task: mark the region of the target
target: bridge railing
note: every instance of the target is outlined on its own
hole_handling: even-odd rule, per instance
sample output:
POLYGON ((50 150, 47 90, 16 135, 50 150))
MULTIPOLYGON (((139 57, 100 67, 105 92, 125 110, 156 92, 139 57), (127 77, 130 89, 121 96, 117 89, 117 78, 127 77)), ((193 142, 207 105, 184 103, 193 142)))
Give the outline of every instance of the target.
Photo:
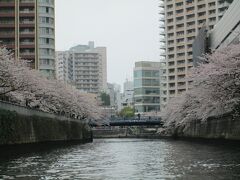
POLYGON ((130 120, 135 121, 145 121, 152 120, 156 120, 160 121, 161 119, 161 117, 157 116, 143 116, 139 118, 137 117, 130 118, 116 117, 110 118, 109 121, 132 121, 130 120))
POLYGON ((144 117, 140 118, 140 119, 136 117, 132 118, 126 118, 116 117, 108 119, 105 120, 104 123, 101 124, 95 123, 93 121, 90 123, 92 127, 93 126, 132 126, 137 125, 135 126, 142 125, 158 125, 162 126, 163 124, 163 123, 160 117, 154 116, 147 116, 149 117, 144 117))

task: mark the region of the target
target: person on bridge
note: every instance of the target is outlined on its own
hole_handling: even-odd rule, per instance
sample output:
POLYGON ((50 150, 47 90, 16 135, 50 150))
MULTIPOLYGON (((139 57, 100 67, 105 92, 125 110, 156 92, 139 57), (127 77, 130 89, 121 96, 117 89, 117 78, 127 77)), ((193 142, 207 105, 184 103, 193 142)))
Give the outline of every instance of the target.
POLYGON ((140 120, 140 116, 141 116, 139 112, 137 115, 138 116, 138 120, 140 120))

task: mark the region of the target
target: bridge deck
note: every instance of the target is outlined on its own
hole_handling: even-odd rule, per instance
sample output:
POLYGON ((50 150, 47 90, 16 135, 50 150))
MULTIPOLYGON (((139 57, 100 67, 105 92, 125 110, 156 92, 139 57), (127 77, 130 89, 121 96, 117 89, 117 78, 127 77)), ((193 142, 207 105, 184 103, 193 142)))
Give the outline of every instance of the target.
POLYGON ((137 126, 152 125, 162 125, 162 122, 158 120, 130 120, 132 121, 125 120, 121 120, 123 121, 110 121, 109 124, 111 126, 137 126))
MULTIPOLYGON (((100 125, 101 126, 141 126, 156 125, 161 126, 163 125, 163 121, 162 123, 161 119, 139 119, 141 120, 135 119, 126 119, 128 120, 120 119, 111 119, 111 120, 104 124, 100 125)), ((99 126, 99 125, 92 123, 91 122, 91 126, 99 126)))

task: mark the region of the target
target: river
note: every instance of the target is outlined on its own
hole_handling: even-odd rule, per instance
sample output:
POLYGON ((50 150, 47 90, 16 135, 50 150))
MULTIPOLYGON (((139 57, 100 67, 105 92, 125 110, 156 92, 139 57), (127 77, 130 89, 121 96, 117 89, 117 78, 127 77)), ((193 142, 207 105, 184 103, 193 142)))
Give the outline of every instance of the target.
POLYGON ((62 179, 107 180, 142 180, 165 179, 197 179, 201 180, 210 179, 240 179, 240 147, 235 144, 222 144, 184 141, 162 140, 136 139, 96 139, 92 143, 67 146, 53 149, 27 153, 20 155, 16 155, 4 158, 4 153, 1 153, 0 164, 0 179, 21 179, 25 180, 38 179, 62 179))

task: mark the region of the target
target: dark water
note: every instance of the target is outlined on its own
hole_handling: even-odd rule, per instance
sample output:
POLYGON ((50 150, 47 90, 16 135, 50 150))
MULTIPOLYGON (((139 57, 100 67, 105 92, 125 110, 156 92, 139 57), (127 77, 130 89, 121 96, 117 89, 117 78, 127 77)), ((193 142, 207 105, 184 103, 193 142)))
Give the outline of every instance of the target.
POLYGON ((198 143, 179 141, 157 140, 135 139, 100 139, 88 144, 76 145, 37 152, 33 152, 22 155, 17 155, 7 158, 2 152, 0 162, 0 179, 62 179, 111 180, 140 180, 163 179, 197 179, 201 180, 210 179, 240 179, 240 147, 235 144, 229 145, 206 143, 198 143))

